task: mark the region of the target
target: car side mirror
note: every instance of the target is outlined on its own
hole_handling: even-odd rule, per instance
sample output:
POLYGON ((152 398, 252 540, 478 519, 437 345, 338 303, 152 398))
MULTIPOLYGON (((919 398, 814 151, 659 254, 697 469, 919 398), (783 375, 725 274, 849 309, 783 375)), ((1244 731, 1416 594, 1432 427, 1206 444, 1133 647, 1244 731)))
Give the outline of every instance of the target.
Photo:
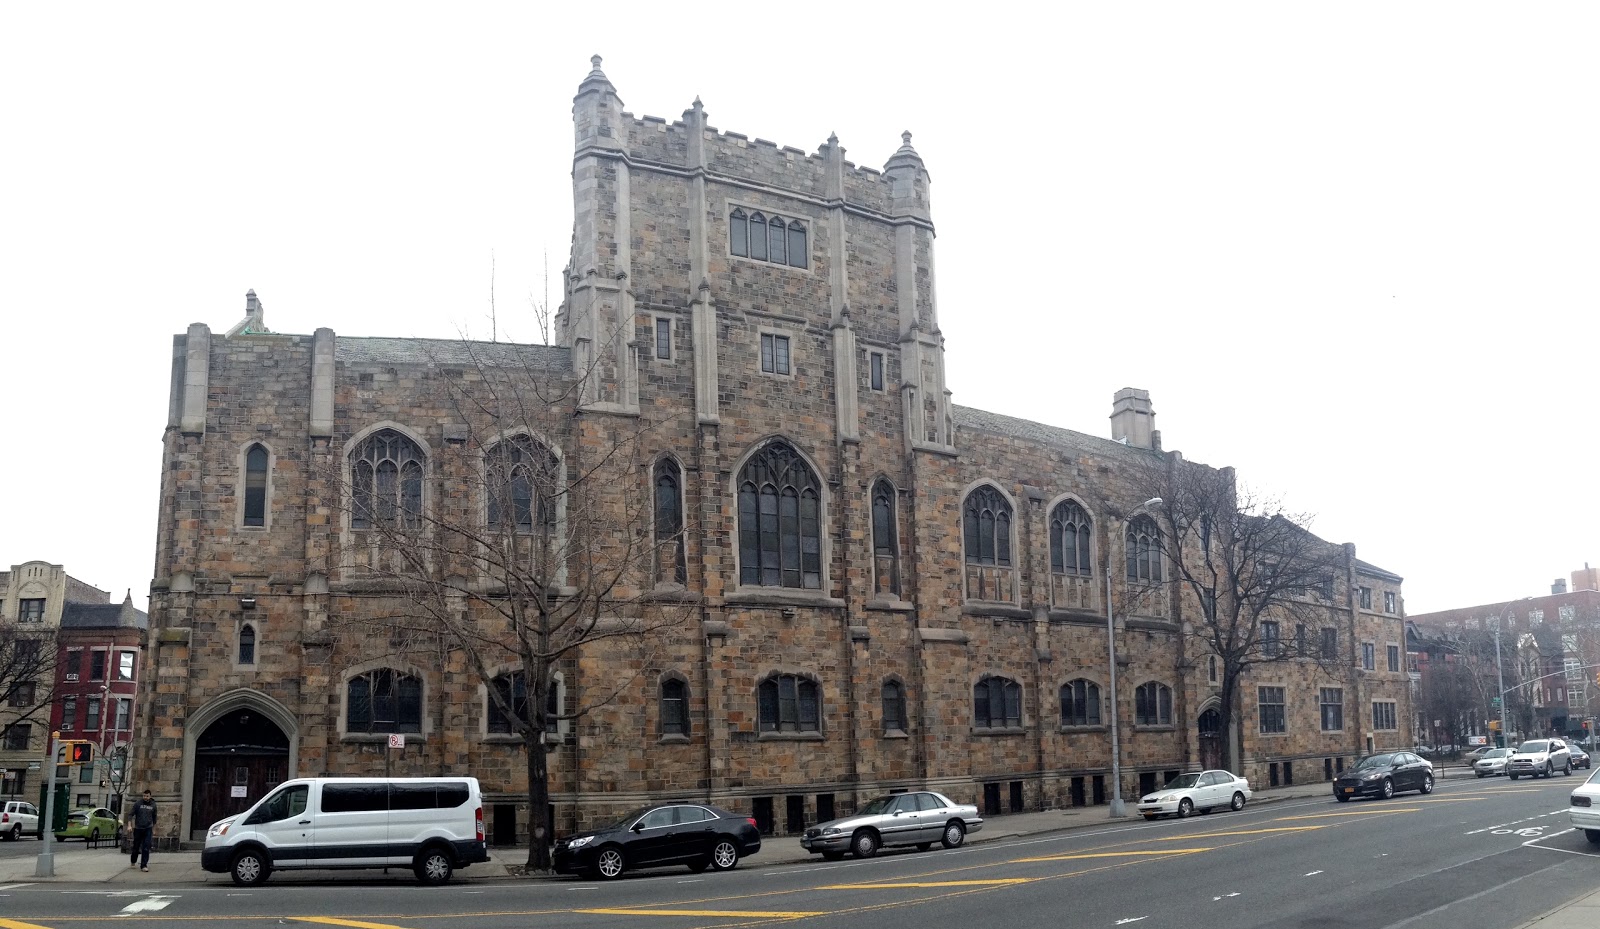
POLYGON ((644 827, 642 821, 640 821, 632 826, 630 831, 635 833, 639 833, 643 831, 644 827))

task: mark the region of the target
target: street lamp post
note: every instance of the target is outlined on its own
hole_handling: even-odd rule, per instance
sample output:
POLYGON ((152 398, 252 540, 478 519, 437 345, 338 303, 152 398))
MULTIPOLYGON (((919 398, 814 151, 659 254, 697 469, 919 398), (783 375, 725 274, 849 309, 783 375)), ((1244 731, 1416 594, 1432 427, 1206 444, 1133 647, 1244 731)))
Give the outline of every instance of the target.
MULTIPOLYGON (((1109 683, 1111 696, 1110 719, 1113 789, 1108 815, 1114 819, 1126 816, 1125 805, 1122 795, 1120 773, 1120 738, 1117 669, 1111 577, 1112 571, 1112 560, 1108 556, 1105 574, 1108 647, 1109 683)), ((1138 509, 1144 509, 1162 504, 1162 498, 1156 497, 1146 501, 1138 509)))

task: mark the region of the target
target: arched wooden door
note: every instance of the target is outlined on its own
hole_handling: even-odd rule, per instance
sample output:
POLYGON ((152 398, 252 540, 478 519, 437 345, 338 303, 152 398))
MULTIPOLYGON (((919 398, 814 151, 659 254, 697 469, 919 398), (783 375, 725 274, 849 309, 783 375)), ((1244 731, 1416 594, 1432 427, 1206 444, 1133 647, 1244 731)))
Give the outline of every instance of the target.
POLYGON ((209 725, 196 741, 191 828, 201 833, 216 821, 246 810, 287 776, 290 752, 288 739, 279 726, 263 713, 247 708, 230 711, 209 725))
POLYGON ((1222 764, 1221 720, 1219 710, 1214 707, 1202 712, 1198 719, 1198 730, 1200 759, 1203 767, 1209 769, 1220 768, 1222 764))

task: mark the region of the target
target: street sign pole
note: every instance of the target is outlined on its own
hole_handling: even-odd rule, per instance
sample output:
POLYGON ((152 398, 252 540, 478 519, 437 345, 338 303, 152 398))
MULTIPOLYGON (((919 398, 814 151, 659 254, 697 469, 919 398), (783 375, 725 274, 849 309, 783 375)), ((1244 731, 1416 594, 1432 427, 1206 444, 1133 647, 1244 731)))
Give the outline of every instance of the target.
POLYGON ((47 741, 47 752, 45 760, 49 772, 48 776, 44 819, 40 825, 40 840, 43 847, 36 860, 35 877, 46 878, 54 877, 52 842, 54 825, 55 779, 57 767, 55 761, 59 732, 52 732, 47 741), (47 829, 51 835, 47 836, 47 829))

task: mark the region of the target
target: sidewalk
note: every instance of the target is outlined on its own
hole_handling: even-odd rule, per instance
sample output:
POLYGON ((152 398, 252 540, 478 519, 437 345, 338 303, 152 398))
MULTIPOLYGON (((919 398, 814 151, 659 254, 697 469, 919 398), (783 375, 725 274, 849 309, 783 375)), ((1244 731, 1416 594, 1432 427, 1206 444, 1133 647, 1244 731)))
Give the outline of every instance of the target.
MULTIPOLYGON (((199 850, 153 853, 149 873, 130 867, 124 854, 114 849, 91 850, 55 845, 54 878, 35 878, 36 855, 0 859, 0 884, 45 882, 114 883, 121 885, 163 887, 187 883, 229 883, 229 876, 202 871, 199 850)), ((1023 836, 1138 822, 1135 797, 1124 801, 1129 815, 1113 820, 1105 805, 987 816, 982 829, 967 840, 976 843, 1023 836)), ((491 848, 491 862, 459 871, 460 878, 480 880, 529 880, 519 872, 527 857, 526 848, 491 848)), ((765 837, 760 853, 740 864, 740 868, 755 868, 822 860, 801 848, 797 836, 765 837)), ((1286 800, 1329 795, 1329 784, 1320 782, 1254 791, 1251 806, 1286 800)), ((346 871, 295 871, 296 880, 384 879, 382 870, 346 871)), ((1437 769, 1439 779, 1471 777, 1470 768, 1457 766, 1437 769)), ((414 878, 407 869, 395 868, 386 872, 390 880, 411 882, 414 878)))

